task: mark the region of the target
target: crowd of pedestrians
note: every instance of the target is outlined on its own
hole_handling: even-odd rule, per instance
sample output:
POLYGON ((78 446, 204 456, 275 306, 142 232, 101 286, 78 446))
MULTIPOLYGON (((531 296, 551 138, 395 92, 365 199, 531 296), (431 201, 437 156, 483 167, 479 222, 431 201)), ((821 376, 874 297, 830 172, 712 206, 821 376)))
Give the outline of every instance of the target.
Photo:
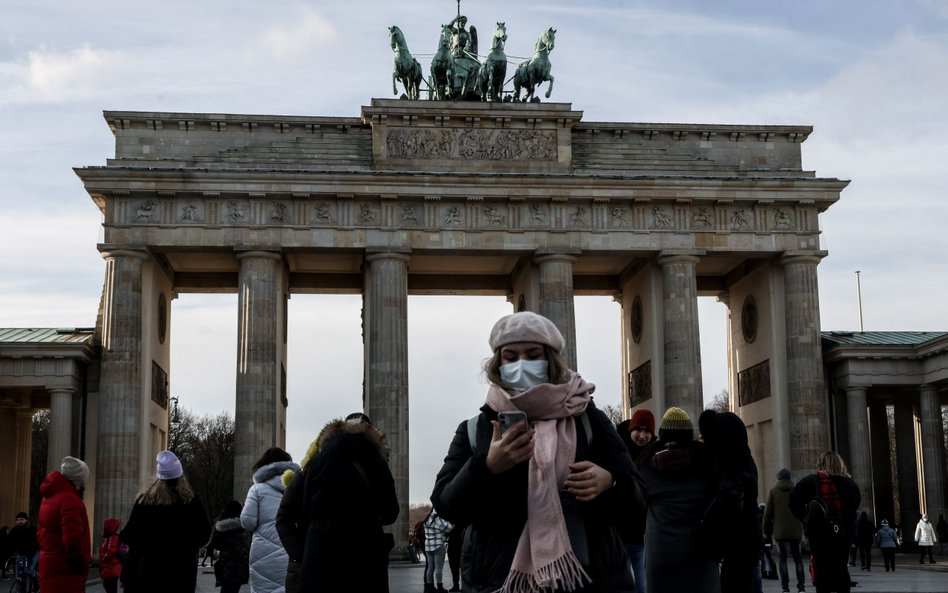
MULTIPOLYGON (((841 456, 830 450, 817 459, 817 471, 793 481, 790 469, 780 469, 764 504, 757 506, 758 474, 743 421, 733 413, 704 410, 695 422, 683 408, 669 407, 658 422, 653 412, 642 407, 616 426, 594 403, 595 386, 565 363, 563 335, 548 318, 523 311, 503 317, 493 326, 488 340, 492 354, 483 367, 490 384, 482 407, 458 425, 431 493, 432 510, 412 534, 426 558, 424 593, 445 592, 444 563, 450 564, 451 590, 472 593, 678 593, 761 593, 763 577, 779 578, 782 591, 849 592, 854 583, 848 570, 858 551, 862 571, 870 571, 873 544, 881 550, 886 571, 893 571, 901 536, 883 519, 877 529, 866 512, 860 513, 860 493, 841 456), (776 569, 765 542, 777 547, 776 569)), ((210 556, 221 593, 235 593, 249 583, 251 593, 365 592, 388 593, 388 560, 396 542, 382 527, 395 523, 399 510, 386 437, 362 411, 326 423, 298 465, 279 446, 267 449, 249 471, 254 481, 244 501, 230 500, 211 526, 177 456, 169 450, 157 454, 154 480, 138 494, 123 528, 119 518, 106 518, 98 551, 99 571, 106 593, 194 592, 200 551, 210 556)), ((7 539, 45 593, 84 592, 92 556, 88 519, 82 497, 89 470, 84 461, 69 456, 42 482, 38 528, 21 512, 7 539)), ((948 535, 943 515, 936 526, 923 514, 913 534, 923 562, 935 562, 932 549, 948 535)))

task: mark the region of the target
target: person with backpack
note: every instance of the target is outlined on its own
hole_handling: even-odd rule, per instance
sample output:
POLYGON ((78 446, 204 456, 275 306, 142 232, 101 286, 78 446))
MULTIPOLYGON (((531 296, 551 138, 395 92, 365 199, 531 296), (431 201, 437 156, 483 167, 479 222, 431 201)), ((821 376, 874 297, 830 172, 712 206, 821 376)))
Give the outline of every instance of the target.
POLYGON ((854 536, 856 513, 861 501, 858 485, 852 479, 841 456, 833 450, 823 454, 818 463, 818 472, 801 478, 790 492, 789 501, 792 513, 803 522, 804 530, 809 542, 813 560, 814 582, 817 593, 827 593, 832 592, 849 593, 852 583, 848 569, 849 549, 854 536))
POLYGON ((104 519, 103 533, 99 548, 98 565, 100 575, 105 593, 117 593, 118 583, 122 570, 122 559, 120 553, 121 543, 118 535, 120 520, 113 517, 104 519))
POLYGON ((459 423, 430 499, 445 520, 467 526, 461 561, 461 590, 472 593, 503 591, 515 593, 542 589, 551 593, 590 591, 634 592, 634 582, 616 524, 641 510, 644 501, 640 476, 609 418, 590 399, 595 387, 566 365, 563 356, 566 341, 552 321, 533 312, 519 312, 501 318, 494 326, 488 339, 493 356, 484 364, 490 387, 479 415, 459 423))

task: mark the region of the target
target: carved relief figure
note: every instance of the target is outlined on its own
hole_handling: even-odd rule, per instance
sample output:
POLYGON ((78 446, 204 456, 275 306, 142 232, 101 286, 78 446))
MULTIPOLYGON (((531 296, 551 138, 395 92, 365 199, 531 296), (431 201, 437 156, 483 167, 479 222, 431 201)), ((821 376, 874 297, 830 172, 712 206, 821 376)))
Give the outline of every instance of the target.
POLYGON ((545 213, 542 207, 538 204, 530 204, 530 210, 531 222, 534 224, 545 224, 545 213))
POLYGON ((701 207, 692 212, 692 222, 691 220, 692 227, 712 227, 712 216, 707 207, 701 207))
POLYGON ((668 228, 672 226, 672 220, 663 207, 657 206, 653 208, 653 228, 668 228))
POLYGON ((731 228, 734 230, 742 230, 749 225, 747 208, 736 208, 733 213, 730 220, 731 228))
POLYGON ((442 219, 442 224, 446 226, 451 226, 460 225, 461 221, 458 207, 449 207, 442 219))
POLYGON ((416 204, 404 204, 401 209, 401 221, 405 223, 411 222, 416 223, 420 221, 416 213, 416 204))
POLYGON ((360 205, 360 223, 365 224, 373 223, 377 221, 377 213, 368 205, 360 205))
POLYGON ((137 222, 156 222, 155 213, 157 205, 153 200, 149 200, 138 206, 137 213, 135 220, 137 222))
POLYGON ((180 216, 182 222, 199 222, 199 218, 197 208, 194 204, 188 204, 181 210, 181 218, 180 216))
POLYGON ((406 159, 429 158, 479 160, 555 160, 557 153, 555 132, 543 130, 516 130, 446 129, 442 130, 393 128, 389 130, 386 137, 386 147, 389 158, 406 159))
POLYGON ((273 205, 272 207, 270 219, 275 222, 286 222, 287 207, 286 204, 278 202, 273 205))
POLYGON ((791 229, 793 225, 793 220, 791 214, 782 209, 777 209, 774 215, 773 229, 791 229))
POLYGON ((626 217, 626 208, 616 207, 612 211, 612 218, 613 226, 622 227, 627 227, 628 223, 626 217))
POLYGON ((494 225, 501 225, 505 224, 505 217, 501 211, 497 208, 492 206, 485 206, 484 211, 485 217, 488 223, 494 225))
POLYGON ((575 211, 570 215, 570 225, 575 226, 586 226, 585 209, 581 207, 577 207, 575 211))
POLYGON ((229 201, 227 205, 228 219, 231 222, 241 222, 245 220, 246 213, 242 205, 236 201, 229 201))
POLYGON ((331 223, 333 219, 328 203, 323 202, 313 206, 313 222, 326 223, 331 223))

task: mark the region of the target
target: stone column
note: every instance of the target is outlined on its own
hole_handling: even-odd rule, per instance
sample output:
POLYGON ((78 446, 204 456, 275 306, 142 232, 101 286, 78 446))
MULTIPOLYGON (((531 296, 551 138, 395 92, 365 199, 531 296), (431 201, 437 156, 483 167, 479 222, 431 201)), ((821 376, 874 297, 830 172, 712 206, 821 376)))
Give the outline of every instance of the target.
POLYGON ((51 401, 48 439, 47 472, 60 468, 61 462, 64 457, 71 454, 72 448, 72 429, 73 425, 72 410, 72 402, 76 390, 72 388, 49 388, 49 392, 51 401))
POLYGON ((0 481, 0 512, 11 521, 17 512, 28 510, 30 498, 31 453, 32 437, 32 419, 33 411, 28 404, 24 407, 9 404, 0 406, 0 450, 3 454, 0 458, 0 474, 6 477, 0 481))
POLYGON ((784 271, 787 364, 786 369, 791 469, 796 477, 813 471, 821 454, 829 447, 829 428, 826 393, 823 375, 818 294, 817 266, 820 260, 819 255, 789 255, 781 259, 784 271))
POLYGON ((891 523, 896 520, 894 513, 894 500, 888 422, 885 401, 872 402, 869 406, 871 448, 873 484, 874 520, 877 525, 881 519, 886 519, 891 523))
POLYGON ((848 464, 851 475, 859 487, 862 501, 861 509, 873 509, 872 487, 873 483, 869 427, 866 393, 868 388, 864 386, 851 386, 846 388, 848 415, 848 425, 850 457, 848 464))
POLYGON ((386 529, 394 535, 397 551, 404 549, 408 527, 409 481, 409 423, 407 321, 408 266, 410 258, 406 253, 383 252, 366 254, 364 297, 364 411, 386 435, 391 451, 389 461, 400 506, 399 516, 395 524, 386 529))
POLYGON ((243 501, 252 482, 251 468, 265 450, 278 444, 277 403, 280 397, 279 385, 280 375, 278 348, 278 322, 282 308, 279 292, 281 253, 269 251, 247 251, 236 254, 240 266, 238 282, 238 353, 236 387, 234 483, 234 499, 243 501))
POLYGON ((142 279, 143 263, 148 257, 146 252, 135 250, 115 250, 103 253, 106 263, 106 277, 104 290, 102 324, 102 354, 100 384, 100 403, 98 409, 98 435, 96 467, 96 497, 94 526, 101 526, 106 517, 128 517, 135 497, 140 487, 141 442, 143 431, 143 400, 142 338, 143 324, 142 301, 142 279))
POLYGON ((902 527, 906 542, 911 542, 911 532, 920 517, 919 506, 918 471, 916 451, 916 439, 913 406, 913 402, 910 396, 903 394, 894 401, 897 473, 900 508, 900 514, 899 523, 902 527))
POLYGON ((926 508, 931 521, 936 522, 940 514, 945 512, 945 452, 940 399, 937 388, 929 385, 921 385, 920 390, 920 428, 922 445, 926 508))
POLYGON ((552 321, 562 333, 566 344, 563 356, 570 369, 577 369, 575 318, 573 286, 573 265, 577 258, 567 254, 546 254, 535 258, 539 271, 539 313, 552 321))
MULTIPOLYGON (((683 408, 696 424, 703 406, 698 309, 697 303, 696 270, 699 258, 692 255, 666 255, 658 258, 657 263, 662 268, 663 280, 664 375, 666 407, 677 406, 683 408)), ((659 410, 657 416, 661 416, 664 410, 659 410)))

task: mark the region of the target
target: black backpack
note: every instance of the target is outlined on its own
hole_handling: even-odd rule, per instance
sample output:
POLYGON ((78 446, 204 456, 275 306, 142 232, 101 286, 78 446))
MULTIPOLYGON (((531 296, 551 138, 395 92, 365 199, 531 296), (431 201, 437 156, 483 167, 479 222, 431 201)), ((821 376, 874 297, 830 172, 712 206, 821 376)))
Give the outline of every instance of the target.
POLYGON ((810 547, 820 549, 841 544, 848 546, 847 531, 843 528, 841 515, 823 500, 818 483, 817 490, 817 496, 807 503, 802 523, 806 536, 810 543, 810 547))

